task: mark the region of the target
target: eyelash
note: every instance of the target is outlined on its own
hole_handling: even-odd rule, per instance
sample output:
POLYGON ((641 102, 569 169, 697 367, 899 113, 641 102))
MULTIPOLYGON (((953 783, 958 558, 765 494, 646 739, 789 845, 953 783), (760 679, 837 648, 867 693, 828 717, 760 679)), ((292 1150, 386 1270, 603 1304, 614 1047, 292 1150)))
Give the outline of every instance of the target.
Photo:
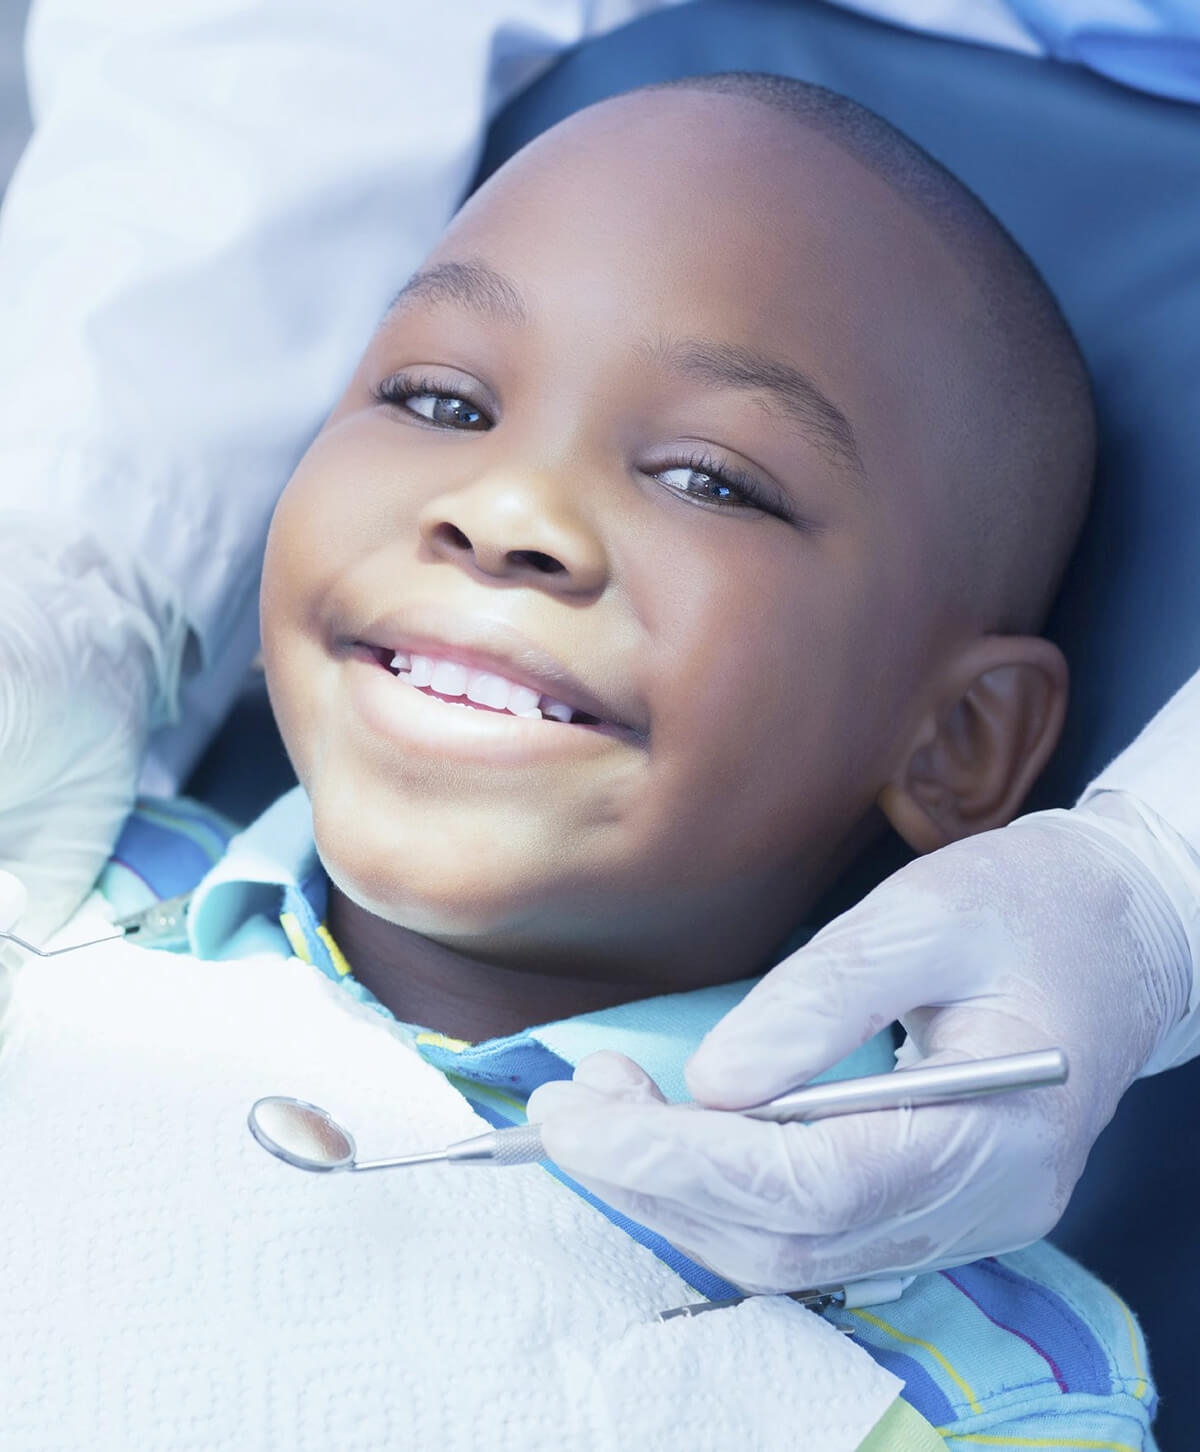
MULTIPOLYGON (((376 401, 382 404, 403 407, 412 397, 431 396, 437 398, 460 399, 487 417, 487 410, 466 394, 456 385, 448 385, 446 381, 427 376, 402 373, 396 373, 381 381, 373 391, 376 401)), ((407 410, 416 418, 432 427, 449 427, 436 424, 411 410, 407 410)))
MULTIPOLYGON (((673 491, 708 507, 720 510, 750 507, 780 519, 789 520, 790 516, 781 505, 768 496, 755 479, 741 471, 719 463, 708 452, 697 450, 682 454, 653 472, 658 475, 677 469, 687 469, 706 476, 715 484, 733 489, 741 498, 733 502, 706 499, 677 488, 673 491)), ((449 388, 444 380, 397 372, 380 382, 373 391, 376 401, 385 405, 404 407, 410 399, 422 396, 461 400, 488 418, 487 410, 455 386, 449 388)), ((433 428, 452 429, 453 425, 437 424, 412 410, 407 411, 422 424, 433 428)))
POLYGON ((701 451, 695 451, 678 458, 654 472, 660 474, 676 469, 687 469, 706 476, 715 484, 733 489, 742 499, 733 502, 708 499, 695 495, 688 496, 686 490, 675 490, 679 494, 698 499, 700 503, 719 509, 750 507, 783 519, 788 518, 782 508, 768 497, 754 478, 738 470, 718 463, 711 455, 701 451))

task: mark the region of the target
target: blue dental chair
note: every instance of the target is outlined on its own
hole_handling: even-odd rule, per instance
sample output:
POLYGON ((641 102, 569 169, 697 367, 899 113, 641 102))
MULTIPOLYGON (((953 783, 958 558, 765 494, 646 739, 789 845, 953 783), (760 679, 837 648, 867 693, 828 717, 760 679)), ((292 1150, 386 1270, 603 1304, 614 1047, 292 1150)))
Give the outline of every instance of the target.
MULTIPOLYGON (((1062 745, 1028 807, 1066 805, 1200 665, 1200 108, 1142 96, 1065 65, 905 32, 811 0, 703 0, 645 18, 571 53, 509 106, 492 127, 479 180, 537 133, 583 105, 640 84, 675 76, 732 69, 773 71, 811 80, 850 95, 899 125, 975 189, 1028 251, 1060 300, 1090 364, 1101 420, 1101 455, 1095 505, 1049 629, 1073 665, 1073 700, 1062 745)), ((1198 1445, 1200 1348, 1191 1309, 1200 1302, 1200 1060, 1134 1087, 1098 1145, 1067 1214, 1053 1238, 1127 1297, 1146 1327, 1162 1399, 1157 1435, 1167 1452, 1198 1445)), ((261 692, 250 691, 200 766, 189 790, 245 820, 291 782, 261 692)))

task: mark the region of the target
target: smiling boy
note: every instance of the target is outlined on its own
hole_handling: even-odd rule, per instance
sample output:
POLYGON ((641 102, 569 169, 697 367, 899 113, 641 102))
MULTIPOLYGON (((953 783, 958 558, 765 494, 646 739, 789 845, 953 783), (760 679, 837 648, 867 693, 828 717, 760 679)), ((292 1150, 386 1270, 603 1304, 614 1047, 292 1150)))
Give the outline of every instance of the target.
POLYGON ((589 109, 531 145, 468 203, 392 308, 346 392, 284 492, 270 533, 263 587, 263 644, 273 707, 313 812, 318 849, 331 877, 330 928, 360 977, 397 1015, 466 1037, 759 971, 823 888, 889 823, 918 851, 1009 820, 1055 745, 1067 675, 1058 649, 1034 635, 1082 516, 1093 459, 1087 382, 1069 333, 1037 276, 977 203, 902 137, 841 98, 763 77, 656 88, 589 109))
MULTIPOLYGON (((263 649, 272 704, 302 787, 254 825, 195 893, 188 930, 197 956, 235 957, 267 932, 411 1028, 413 1044, 496 1123, 519 1118, 530 1091, 569 1072, 591 1046, 631 1052, 678 1093, 683 1060, 844 869, 889 828, 920 852, 1009 821, 1055 745, 1068 676, 1059 650, 1036 634, 1086 508, 1095 436, 1086 378, 1068 328, 1030 264, 969 192, 884 122, 830 92, 771 77, 729 75, 651 88, 587 109, 529 146, 471 199, 388 312, 351 382, 283 493, 270 531, 262 591, 263 649)), ((1151 1447, 1152 1393, 1135 1324, 1111 1293, 1045 1246, 918 1281, 895 1308, 846 1323, 875 1359, 896 1371, 925 1421, 903 1446, 995 1444, 1151 1447)), ((707 1295, 722 1283, 656 1238, 604 1211, 707 1295)), ((859 1071, 892 1063, 886 1035, 859 1071)))

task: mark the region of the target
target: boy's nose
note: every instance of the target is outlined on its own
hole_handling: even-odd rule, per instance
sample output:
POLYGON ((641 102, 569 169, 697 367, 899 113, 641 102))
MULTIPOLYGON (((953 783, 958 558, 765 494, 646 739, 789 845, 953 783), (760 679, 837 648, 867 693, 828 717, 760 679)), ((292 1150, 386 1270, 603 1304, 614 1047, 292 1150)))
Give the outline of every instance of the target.
POLYGON ((421 538, 436 556, 487 576, 535 585, 554 593, 583 595, 599 593, 608 578, 608 559, 596 529, 543 480, 510 478, 488 479, 430 501, 420 515, 421 538))

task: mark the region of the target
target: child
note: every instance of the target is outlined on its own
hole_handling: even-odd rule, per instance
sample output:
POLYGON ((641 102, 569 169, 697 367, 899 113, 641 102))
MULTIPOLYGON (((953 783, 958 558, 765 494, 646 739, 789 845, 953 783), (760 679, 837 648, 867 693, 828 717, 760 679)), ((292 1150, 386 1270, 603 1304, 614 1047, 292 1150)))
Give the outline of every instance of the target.
MULTIPOLYGON (((697 1041, 772 960, 826 886, 889 828, 920 852, 1011 819, 1056 743, 1068 681, 1060 652, 1036 634, 1083 516, 1092 469, 1093 423, 1085 374, 1066 326, 1033 269, 979 203, 913 145, 850 101, 778 78, 729 75, 652 88, 590 108, 537 140, 471 199, 388 313, 349 386, 280 498, 268 544, 262 592, 263 651, 272 704, 303 790, 269 812, 207 877, 192 901, 189 931, 199 957, 234 958, 282 943, 412 1030, 414 1044, 494 1123, 520 1118, 523 1099, 599 1046, 623 1050, 681 1098, 681 1066, 697 1041)), ((875 1359, 905 1380, 906 1426, 878 1424, 872 1448, 939 1433, 948 1445, 1149 1446, 1153 1399, 1136 1330, 1121 1304, 1062 1257, 1044 1248, 918 1280, 896 1307, 843 1319, 875 1359)), ((710 1296, 730 1289, 647 1232, 616 1222, 710 1296)), ((874 1044, 850 1071, 889 1066, 890 1044, 874 1044)), ((666 1377, 660 1391, 667 1407, 696 1392, 666 1377)), ((734 1370, 706 1362, 715 1385, 732 1396, 734 1370)))

